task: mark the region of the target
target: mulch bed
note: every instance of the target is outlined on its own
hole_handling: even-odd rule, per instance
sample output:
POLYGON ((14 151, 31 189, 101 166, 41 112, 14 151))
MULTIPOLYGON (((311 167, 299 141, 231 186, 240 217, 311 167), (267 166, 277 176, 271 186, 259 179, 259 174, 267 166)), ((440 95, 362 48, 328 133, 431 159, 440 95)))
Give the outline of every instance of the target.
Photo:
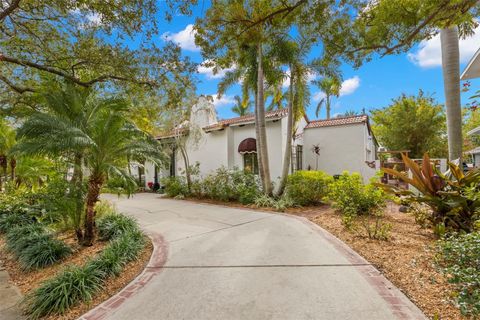
MULTIPOLYGON (((429 229, 423 229, 416 224, 414 218, 408 214, 399 212, 396 204, 391 203, 387 207, 385 215, 385 222, 392 224, 389 241, 372 240, 350 231, 346 230, 341 221, 341 216, 333 209, 327 205, 312 207, 291 208, 286 210, 286 213, 304 217, 315 223, 340 239, 371 263, 387 278, 403 292, 430 318, 442 320, 466 319, 452 303, 452 286, 446 282, 445 278, 435 266, 435 237, 429 229)), ((255 206, 201 199, 187 199, 191 201, 267 211, 274 211, 274 208, 256 208, 255 206)))
MULTIPOLYGON (((42 282, 52 277, 63 269, 66 265, 82 265, 87 262, 90 258, 101 252, 108 244, 108 242, 96 241, 92 247, 86 247, 78 246, 74 233, 66 233, 58 237, 74 248, 74 253, 70 256, 59 263, 45 268, 28 272, 22 271, 20 266, 13 256, 4 249, 4 238, 0 239, 0 260, 3 266, 9 274, 13 283, 17 286, 24 295, 36 288, 40 286, 42 282)), ((107 279, 103 289, 99 293, 95 295, 94 299, 88 303, 82 303, 69 310, 66 314, 47 317, 46 319, 56 319, 66 320, 75 319, 106 300, 117 293, 138 276, 143 271, 149 260, 153 250, 153 246, 149 240, 140 255, 138 259, 127 264, 120 276, 107 279)))

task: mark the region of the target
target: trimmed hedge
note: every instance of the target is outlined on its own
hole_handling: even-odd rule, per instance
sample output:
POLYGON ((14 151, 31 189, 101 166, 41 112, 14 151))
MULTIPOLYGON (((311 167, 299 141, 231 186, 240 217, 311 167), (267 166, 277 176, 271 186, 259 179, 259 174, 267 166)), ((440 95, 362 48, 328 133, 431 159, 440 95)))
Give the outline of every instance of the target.
POLYGON ((321 171, 297 171, 288 176, 286 191, 287 191, 287 195, 296 205, 312 205, 322 203, 324 198, 328 192, 328 186, 334 180, 331 176, 321 171))

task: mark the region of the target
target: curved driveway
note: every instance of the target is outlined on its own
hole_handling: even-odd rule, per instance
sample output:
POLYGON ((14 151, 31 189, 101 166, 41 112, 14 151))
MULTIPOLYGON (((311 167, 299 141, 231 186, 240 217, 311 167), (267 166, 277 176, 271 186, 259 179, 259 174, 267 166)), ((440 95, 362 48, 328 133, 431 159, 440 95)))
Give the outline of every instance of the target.
POLYGON ((139 194, 130 199, 107 196, 121 212, 135 217, 144 229, 156 240, 157 256, 164 256, 166 261, 151 261, 145 272, 150 273, 131 285, 129 290, 120 295, 126 299, 108 301, 98 308, 105 312, 95 314, 95 309, 82 318, 87 319, 99 318, 120 320, 135 319, 194 319, 198 320, 229 319, 329 319, 383 320, 396 319, 424 319, 423 314, 405 296, 363 259, 330 234, 304 219, 285 215, 166 199, 154 194, 139 194))

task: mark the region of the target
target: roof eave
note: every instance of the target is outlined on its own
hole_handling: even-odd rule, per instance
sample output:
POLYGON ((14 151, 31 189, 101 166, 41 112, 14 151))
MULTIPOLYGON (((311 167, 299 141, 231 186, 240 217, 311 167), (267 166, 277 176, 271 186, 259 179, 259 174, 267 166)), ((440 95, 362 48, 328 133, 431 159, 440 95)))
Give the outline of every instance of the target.
POLYGON ((460 79, 463 80, 467 80, 471 79, 478 78, 480 77, 480 48, 479 48, 469 62, 461 75, 460 79))

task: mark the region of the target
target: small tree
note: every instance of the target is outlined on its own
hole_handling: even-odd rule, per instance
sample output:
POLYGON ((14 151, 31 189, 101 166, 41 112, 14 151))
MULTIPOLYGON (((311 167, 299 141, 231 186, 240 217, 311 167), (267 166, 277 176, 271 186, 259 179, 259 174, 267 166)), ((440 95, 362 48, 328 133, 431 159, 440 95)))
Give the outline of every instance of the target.
POLYGON ((393 100, 392 104, 384 108, 371 111, 371 117, 374 123, 372 128, 377 138, 383 146, 391 150, 410 150, 410 155, 414 158, 421 158, 426 151, 436 157, 444 157, 447 155, 446 150, 446 135, 445 114, 442 106, 437 103, 434 99, 425 95, 421 90, 417 96, 411 96, 403 95, 398 98, 393 100))

